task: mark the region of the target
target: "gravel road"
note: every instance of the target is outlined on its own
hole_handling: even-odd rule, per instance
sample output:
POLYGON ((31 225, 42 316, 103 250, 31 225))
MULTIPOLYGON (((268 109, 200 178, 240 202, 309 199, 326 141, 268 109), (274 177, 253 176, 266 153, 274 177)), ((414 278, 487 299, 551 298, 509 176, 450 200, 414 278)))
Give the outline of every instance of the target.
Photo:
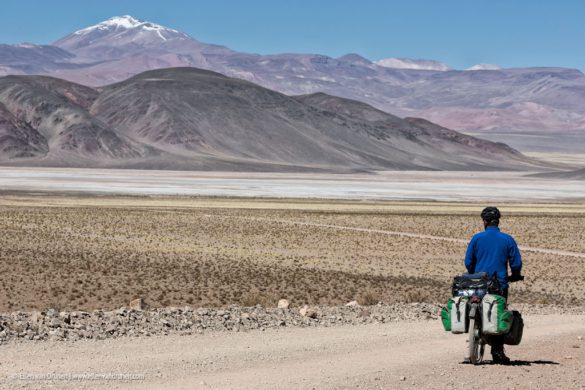
POLYGON ((465 335, 452 335, 444 332, 437 320, 323 328, 290 328, 275 330, 227 333, 223 332, 184 336, 179 335, 68 342, 14 342, 3 345, 0 361, 0 387, 5 388, 116 388, 188 389, 199 388, 247 388, 251 389, 330 388, 535 388, 585 388, 585 315, 525 315, 526 325, 523 345, 507 349, 515 364, 508 367, 486 364, 475 367, 462 363, 466 346, 465 335), (135 379, 96 379, 98 375, 132 375, 135 379), (94 378, 74 381, 67 376, 85 373, 94 378))

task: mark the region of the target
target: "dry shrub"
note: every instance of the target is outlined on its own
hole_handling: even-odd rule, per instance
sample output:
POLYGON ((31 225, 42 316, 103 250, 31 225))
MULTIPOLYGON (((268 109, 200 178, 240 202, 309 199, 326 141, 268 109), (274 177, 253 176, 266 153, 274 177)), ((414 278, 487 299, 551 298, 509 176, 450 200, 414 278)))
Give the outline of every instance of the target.
POLYGON ((275 294, 265 293, 261 293, 256 291, 244 293, 238 303, 243 306, 248 307, 252 307, 258 305, 265 307, 276 307, 278 300, 275 294))
MULTIPOLYGON (((406 232, 456 238, 469 237, 479 229, 477 215, 451 207, 447 215, 440 204, 436 213, 409 212, 401 206, 394 211, 378 212, 374 203, 371 211, 322 211, 302 209, 262 209, 209 207, 175 208, 176 198, 163 207, 133 207, 132 199, 126 200, 127 207, 92 206, 77 207, 78 198, 64 198, 50 207, 40 206, 34 201, 23 201, 18 205, 0 206, 0 283, 6 294, 0 294, 0 311, 42 309, 52 306, 65 310, 115 309, 127 305, 133 297, 144 296, 155 307, 166 305, 225 306, 230 304, 276 306, 279 299, 285 297, 295 306, 306 304, 340 305, 355 299, 362 305, 402 302, 421 302, 444 303, 449 295, 452 277, 462 271, 466 244, 288 223, 298 221, 310 223, 406 232)), ((585 268, 582 261, 562 256, 524 252, 527 281, 510 286, 512 302, 543 302, 579 304, 585 299, 585 268)), ((533 215, 526 211, 507 218, 504 230, 514 234, 520 245, 585 252, 585 225, 581 214, 533 215)), ((334 201, 311 201, 308 205, 336 206, 334 201)))
POLYGON ((368 291, 358 297, 357 301, 360 305, 369 306, 378 304, 381 300, 376 294, 370 291, 368 291))
POLYGON ((415 289, 415 290, 407 292, 405 295, 404 302, 407 303, 414 303, 431 302, 433 301, 428 292, 425 291, 420 289, 415 289))

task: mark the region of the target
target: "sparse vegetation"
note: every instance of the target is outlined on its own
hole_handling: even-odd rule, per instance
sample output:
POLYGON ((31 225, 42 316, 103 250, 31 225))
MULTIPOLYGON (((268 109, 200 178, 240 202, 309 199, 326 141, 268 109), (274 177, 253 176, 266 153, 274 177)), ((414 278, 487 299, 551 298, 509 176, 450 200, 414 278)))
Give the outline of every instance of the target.
MULTIPOLYGON (((287 297, 293 306, 308 304, 341 304, 354 300, 364 304, 403 302, 442 302, 448 297, 451 276, 462 271, 465 245, 422 238, 392 236, 368 232, 295 224, 301 222, 408 232, 467 239, 481 227, 469 204, 445 209, 444 205, 405 208, 405 204, 363 204, 326 201, 272 203, 261 200, 231 200, 195 199, 152 204, 140 198, 11 198, 0 198, 0 310, 43 309, 50 307, 69 309, 119 308, 140 295, 152 306, 226 306, 230 304, 275 306, 278 299, 287 297)), ((512 301, 530 303, 578 303, 585 298, 584 259, 525 252, 527 282, 513 286, 512 301)), ((515 235, 520 245, 585 252, 585 225, 581 212, 549 213, 542 206, 524 207, 521 212, 508 211, 502 228, 515 235)))

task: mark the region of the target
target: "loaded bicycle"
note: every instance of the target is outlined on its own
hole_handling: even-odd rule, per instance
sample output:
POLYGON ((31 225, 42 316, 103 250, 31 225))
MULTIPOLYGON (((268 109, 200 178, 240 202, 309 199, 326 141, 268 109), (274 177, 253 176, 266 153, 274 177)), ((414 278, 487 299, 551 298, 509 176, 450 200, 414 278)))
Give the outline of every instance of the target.
MULTIPOLYGON (((483 360, 486 344, 491 344, 495 337, 503 337, 504 344, 511 345, 517 345, 521 342, 523 331, 523 320, 519 311, 508 311, 506 299, 495 276, 491 277, 486 273, 477 273, 475 274, 465 274, 455 277, 452 286, 452 297, 441 313, 442 322, 445 330, 457 334, 468 333, 468 350, 466 361, 475 365, 480 364, 483 360)), ((509 282, 524 280, 523 276, 509 282)))

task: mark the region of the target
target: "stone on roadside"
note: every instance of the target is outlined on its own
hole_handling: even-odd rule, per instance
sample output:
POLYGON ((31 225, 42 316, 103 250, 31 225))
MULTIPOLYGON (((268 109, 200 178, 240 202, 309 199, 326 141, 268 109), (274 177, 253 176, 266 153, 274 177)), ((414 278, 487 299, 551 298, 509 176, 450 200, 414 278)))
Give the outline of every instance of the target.
POLYGON ((43 320, 43 315, 41 312, 37 311, 33 311, 31 314, 30 320, 32 324, 38 324, 42 322, 43 320))
POLYGON ((115 334, 117 330, 117 326, 111 325, 105 329, 105 333, 109 335, 115 334))
POLYGON ((312 318, 316 318, 319 314, 319 312, 318 308, 314 307, 310 307, 306 305, 299 310, 299 314, 304 317, 312 318))
POLYGON ((70 318, 71 318, 69 313, 67 312, 60 312, 59 314, 59 318, 60 318, 67 324, 71 323, 70 322, 70 318))
POLYGON ((65 333, 64 330, 60 329, 55 329, 50 331, 49 332, 49 337, 52 339, 56 340, 60 340, 64 338, 65 337, 65 333))
POLYGON ((139 298, 132 300, 129 304, 130 309, 135 310, 143 310, 147 309, 147 305, 144 300, 143 298, 139 298))
POLYGON ((286 299, 280 299, 278 302, 278 306, 276 306, 280 309, 288 309, 290 305, 290 302, 286 299))
POLYGON ((349 302, 346 304, 344 305, 347 307, 354 307, 359 306, 359 303, 358 302, 354 300, 354 301, 349 302))
POLYGON ((307 315, 307 312, 309 308, 307 305, 304 305, 303 307, 299 309, 299 314, 304 317, 307 315))
POLYGON ((56 318, 53 318, 50 322, 48 327, 55 328, 61 327, 61 322, 56 318))

